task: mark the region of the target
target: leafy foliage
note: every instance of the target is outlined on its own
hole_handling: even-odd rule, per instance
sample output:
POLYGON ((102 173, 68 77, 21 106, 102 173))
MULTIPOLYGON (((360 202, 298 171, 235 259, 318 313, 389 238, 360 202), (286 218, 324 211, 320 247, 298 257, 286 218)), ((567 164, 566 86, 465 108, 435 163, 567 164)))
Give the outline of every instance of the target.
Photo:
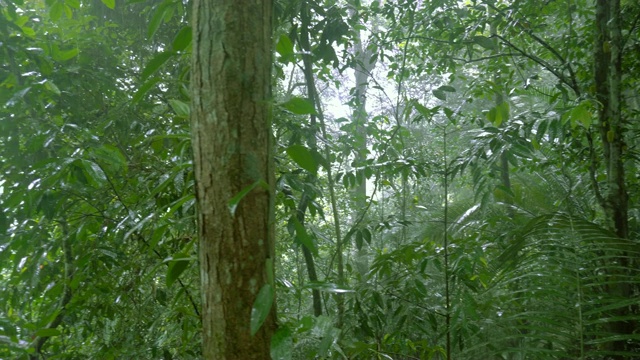
MULTIPOLYGON (((283 0, 276 3, 273 123, 276 182, 275 226, 278 239, 275 282, 263 291, 267 300, 275 290, 280 328, 272 340, 273 359, 345 358, 426 359, 632 359, 640 356, 638 294, 640 290, 638 184, 638 61, 640 8, 634 1, 621 1, 622 53, 621 118, 624 152, 620 164, 627 172, 629 237, 617 236, 602 200, 612 181, 606 161, 608 134, 601 135, 594 81, 595 7, 591 1, 329 1, 283 0), (362 84, 355 80, 361 71, 369 71, 362 84)), ((3 0, 0 15, 0 358, 200 358, 200 304, 190 129, 189 71, 191 30, 184 1, 44 1, 3 0)), ((257 328, 271 303, 258 299, 246 329, 257 328)))

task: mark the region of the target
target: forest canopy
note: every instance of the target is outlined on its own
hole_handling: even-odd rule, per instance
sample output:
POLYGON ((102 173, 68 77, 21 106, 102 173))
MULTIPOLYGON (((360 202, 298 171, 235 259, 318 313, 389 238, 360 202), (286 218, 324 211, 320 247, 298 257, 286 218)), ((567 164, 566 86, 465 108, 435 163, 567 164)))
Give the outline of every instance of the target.
POLYGON ((0 0, 0 359, 198 359, 211 357, 206 349, 218 328, 204 302, 240 304, 221 325, 243 330, 220 344, 260 340, 267 349, 256 358, 291 359, 639 359, 640 347, 640 3, 632 0, 293 0, 257 1, 203 0, 0 0), (206 283, 218 273, 238 290, 215 292, 206 283), (201 199, 212 191, 213 221, 201 199), (225 261, 228 270, 204 271, 225 261), (232 9, 223 16, 205 9, 232 9), (241 165, 221 168, 228 158, 241 165), (207 83, 210 74, 226 84, 207 83))

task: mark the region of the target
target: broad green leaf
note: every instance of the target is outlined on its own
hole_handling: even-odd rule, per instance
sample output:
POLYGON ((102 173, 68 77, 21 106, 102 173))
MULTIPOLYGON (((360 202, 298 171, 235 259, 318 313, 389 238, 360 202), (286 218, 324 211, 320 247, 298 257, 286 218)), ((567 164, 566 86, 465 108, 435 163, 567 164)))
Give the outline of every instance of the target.
POLYGON ((166 277, 166 286, 169 288, 179 277, 188 267, 192 258, 186 254, 182 253, 175 253, 168 262, 169 264, 166 277))
POLYGON ((61 331, 55 328, 44 328, 36 331, 35 336, 42 337, 48 337, 57 336, 61 335, 61 331))
POLYGON ((181 117, 188 118, 190 114, 190 106, 187 104, 179 100, 175 99, 171 99, 170 98, 169 103, 171 107, 177 115, 181 117))
POLYGON ((487 120, 491 122, 495 127, 500 127, 502 123, 506 122, 509 118, 509 106, 508 102, 502 102, 502 103, 494 107, 487 112, 487 120))
POLYGON ((485 36, 474 36, 473 41, 475 43, 479 45, 488 50, 492 50, 496 48, 495 44, 493 40, 485 36))
POLYGON ((301 115, 306 114, 317 114, 317 113, 312 104, 307 100, 299 97, 295 97, 282 104, 284 108, 295 114, 301 115))
POLYGON ((53 22, 57 22, 61 17, 63 13, 64 9, 64 5, 62 2, 58 1, 51 5, 51 6, 49 10, 49 14, 50 18, 53 22))
POLYGON ((65 3, 64 8, 65 14, 68 19, 72 19, 73 17, 73 11, 71 7, 65 3))
POLYGON ((440 89, 435 89, 433 90, 432 91, 433 95, 437 98, 444 101, 446 100, 446 95, 444 91, 440 89))
POLYGON ((96 188, 102 187, 103 185, 107 183, 107 178, 105 174, 98 164, 92 161, 86 160, 81 160, 82 165, 84 174, 87 180, 90 185, 96 188))
POLYGON ((294 51, 294 47, 292 42, 290 38, 285 34, 282 34, 280 37, 278 42, 276 46, 276 51, 282 56, 283 60, 285 60, 293 55, 294 51))
POLYGON ((256 334, 268 316, 272 306, 273 302, 274 294, 273 288, 270 284, 265 284, 260 290, 253 305, 251 313, 250 328, 252 336, 256 334))
POLYGON ((113 10, 115 7, 115 0, 101 0, 103 4, 104 4, 109 8, 113 10))
POLYGON ((290 158, 298 165, 312 174, 317 174, 318 167, 318 163, 313 155, 309 149, 302 145, 293 145, 285 149, 290 158))
POLYGON ((186 49, 191 43, 192 39, 192 30, 191 26, 184 26, 177 34, 173 40, 172 47, 174 51, 182 51, 186 49))
POLYGON ((169 51, 165 52, 162 52, 156 55, 153 59, 149 61, 144 69, 141 74, 141 80, 145 80, 154 73, 172 57, 176 53, 169 51))
POLYGON ((292 358, 293 348, 293 342, 292 333, 290 329, 285 325, 281 325, 283 326, 279 326, 276 332, 273 336, 271 340, 271 347, 270 352, 272 360, 289 360, 292 358))
POLYGON ((58 46, 54 45, 53 47, 52 45, 52 55, 53 59, 60 62, 62 61, 66 61, 71 59, 78 55, 79 51, 77 47, 69 50, 60 50, 58 46))

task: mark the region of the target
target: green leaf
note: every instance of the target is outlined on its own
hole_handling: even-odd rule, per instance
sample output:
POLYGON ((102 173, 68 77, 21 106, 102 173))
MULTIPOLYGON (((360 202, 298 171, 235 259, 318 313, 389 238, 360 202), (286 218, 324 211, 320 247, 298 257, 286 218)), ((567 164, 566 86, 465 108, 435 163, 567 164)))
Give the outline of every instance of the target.
POLYGON ((281 105, 286 109, 295 114, 301 115, 306 114, 317 114, 316 110, 310 102, 305 99, 299 97, 295 97, 281 105))
POLYGON ((271 340, 271 347, 270 352, 272 360, 289 360, 292 358, 293 348, 293 342, 292 333, 290 329, 285 325, 279 326, 276 332, 273 336, 271 340))
POLYGON ((170 287, 188 267, 191 259, 191 257, 186 254, 182 253, 176 253, 170 258, 166 278, 166 286, 170 287))
POLYGON ((78 48, 73 48, 69 50, 60 50, 58 46, 54 45, 53 47, 52 45, 52 55, 53 59, 60 62, 63 61, 69 60, 73 58, 78 55, 79 51, 78 48))
POLYGON ((60 19, 63 13, 64 9, 64 4, 61 2, 56 2, 50 7, 49 12, 49 14, 51 21, 56 22, 60 19))
POLYGON ((172 57, 175 53, 171 51, 162 52, 157 55, 151 60, 147 64, 141 74, 141 80, 145 80, 154 73, 172 57))
POLYGON ((306 230, 303 224, 293 215, 290 219, 294 226, 295 232, 295 237, 296 243, 300 244, 305 247, 315 255, 318 256, 318 251, 313 240, 309 235, 306 230))
POLYGON ((85 177, 90 185, 96 188, 100 188, 107 183, 107 178, 105 174, 98 164, 92 161, 86 160, 81 160, 81 163, 85 177))
POLYGON ((487 112, 487 120, 491 122, 495 127, 499 127, 502 123, 507 121, 509 118, 509 106, 508 102, 502 102, 502 103, 494 107, 487 112))
POLYGON ((166 0, 158 6, 151 19, 148 26, 148 30, 147 34, 148 38, 152 38, 165 18, 165 14, 169 6, 173 5, 173 0, 166 0))
POLYGON ((188 118, 190 114, 190 109, 189 105, 179 100, 175 99, 171 99, 170 98, 169 103, 171 107, 178 116, 181 117, 188 118))
POLYGON ((433 90, 432 91, 433 95, 437 98, 444 101, 446 100, 446 95, 444 91, 440 89, 435 89, 433 90))
POLYGON ((318 169, 318 162, 309 149, 302 145, 293 145, 285 149, 290 158, 298 165, 302 168, 315 175, 318 169))
POLYGON ((441 86, 437 89, 447 92, 456 92, 456 89, 454 87, 447 85, 442 85, 444 86, 441 86))
POLYGON ((48 337, 57 336, 61 335, 61 331, 55 328, 43 328, 36 331, 35 336, 40 337, 48 337))
POLYGON ((488 50, 494 50, 496 46, 493 40, 485 36, 474 36, 473 41, 475 43, 479 45, 488 50))
POLYGON ((59 89, 51 80, 47 80, 44 84, 45 88, 50 91, 57 95, 61 95, 61 93, 59 89))
POLYGON ((250 328, 252 336, 256 334, 268 316, 272 306, 273 302, 274 294, 273 288, 270 284, 265 284, 261 289, 258 294, 254 303, 251 313, 250 328))
POLYGON ((192 38, 192 30, 191 26, 184 26, 177 34, 173 40, 172 47, 174 51, 181 51, 187 48, 191 44, 192 38))
POLYGON ((109 8, 113 10, 115 7, 115 0, 101 0, 103 4, 104 4, 109 8))
POLYGON ((293 44, 291 40, 287 35, 283 34, 280 37, 278 42, 276 46, 276 50, 281 56, 283 61, 286 60, 292 56, 294 52, 294 48, 293 44))

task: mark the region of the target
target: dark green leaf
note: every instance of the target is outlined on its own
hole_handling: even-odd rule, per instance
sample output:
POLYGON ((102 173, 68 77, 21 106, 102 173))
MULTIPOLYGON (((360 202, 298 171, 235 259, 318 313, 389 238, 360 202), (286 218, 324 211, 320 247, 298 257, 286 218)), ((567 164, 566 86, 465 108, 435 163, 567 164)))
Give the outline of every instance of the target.
POLYGON ((144 69, 141 74, 141 80, 145 80, 154 73, 176 53, 168 51, 166 52, 162 52, 156 55, 153 59, 149 61, 144 69))
POLYGON ((191 26, 184 26, 177 34, 173 40, 172 47, 174 51, 180 51, 184 50, 191 44, 192 38, 192 30, 191 26))
POLYGON ((187 254, 181 253, 177 253, 169 260, 169 264, 166 277, 166 286, 170 287, 188 267, 190 263, 191 258, 187 254))
POLYGON ((456 89, 454 87, 447 85, 442 85, 444 86, 441 86, 437 89, 447 92, 456 92, 456 89))
POLYGON ((295 114, 301 115, 306 114, 316 114, 316 111, 311 103, 305 99, 299 97, 295 97, 282 104, 284 108, 295 114))
POLYGON ((444 91, 440 89, 435 89, 433 90, 432 91, 433 95, 437 98, 444 101, 446 100, 446 95, 444 91))
POLYGON ((309 149, 302 145, 293 145, 285 149, 290 158, 298 165, 302 168, 315 175, 318 169, 318 163, 313 155, 309 149))
POLYGON ((251 334, 252 336, 256 334, 268 316, 272 306, 274 295, 273 288, 270 284, 265 284, 260 290, 253 305, 251 315, 250 326, 251 334))

